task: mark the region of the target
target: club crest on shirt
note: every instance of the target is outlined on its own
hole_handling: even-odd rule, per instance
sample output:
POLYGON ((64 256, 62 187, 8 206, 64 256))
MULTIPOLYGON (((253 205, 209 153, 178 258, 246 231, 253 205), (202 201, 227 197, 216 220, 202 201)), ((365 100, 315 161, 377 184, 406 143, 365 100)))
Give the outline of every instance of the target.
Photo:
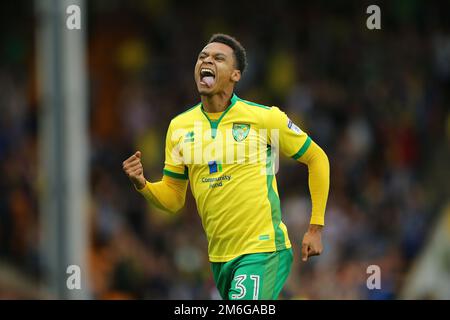
POLYGON ((298 134, 301 134, 302 133, 301 129, 297 126, 289 119, 288 120, 288 128, 298 134))
POLYGON ((250 124, 237 123, 233 123, 232 133, 235 140, 235 141, 240 142, 244 140, 248 135, 250 131, 250 124))

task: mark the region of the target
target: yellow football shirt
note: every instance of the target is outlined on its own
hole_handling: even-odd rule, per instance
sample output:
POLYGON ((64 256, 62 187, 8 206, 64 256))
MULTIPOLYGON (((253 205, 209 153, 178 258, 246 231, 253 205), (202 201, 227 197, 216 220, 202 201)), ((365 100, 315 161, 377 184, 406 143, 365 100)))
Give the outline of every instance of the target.
POLYGON ((164 175, 180 179, 189 179, 191 188, 208 241, 209 258, 211 262, 221 262, 228 261, 242 254, 275 251, 291 247, 286 227, 281 218, 281 211, 275 175, 278 161, 278 153, 297 159, 306 152, 312 140, 286 116, 279 108, 265 106, 243 100, 233 94, 230 104, 217 120, 210 119, 200 103, 171 120, 167 133, 166 142, 164 175))

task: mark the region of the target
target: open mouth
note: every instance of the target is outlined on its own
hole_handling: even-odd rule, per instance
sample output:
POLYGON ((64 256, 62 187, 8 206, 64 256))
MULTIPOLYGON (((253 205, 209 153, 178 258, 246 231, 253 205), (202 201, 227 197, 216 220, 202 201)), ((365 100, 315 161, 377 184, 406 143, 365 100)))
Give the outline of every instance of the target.
POLYGON ((201 68, 200 73, 200 83, 208 87, 209 88, 213 86, 215 82, 215 74, 213 70, 206 68, 201 68))

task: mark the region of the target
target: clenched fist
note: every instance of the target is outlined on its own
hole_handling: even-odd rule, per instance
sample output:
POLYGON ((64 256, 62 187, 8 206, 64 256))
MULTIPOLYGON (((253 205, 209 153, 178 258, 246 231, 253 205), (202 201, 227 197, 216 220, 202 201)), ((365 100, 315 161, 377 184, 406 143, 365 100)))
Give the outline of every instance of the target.
POLYGON ((319 255, 322 253, 323 249, 321 238, 322 226, 316 225, 310 225, 308 230, 305 234, 302 243, 302 261, 307 261, 308 257, 319 255))
POLYGON ((123 162, 123 169, 126 174, 138 190, 144 188, 145 184, 146 184, 146 180, 143 174, 143 167, 141 161, 141 153, 142 152, 138 151, 136 153, 127 159, 123 162))

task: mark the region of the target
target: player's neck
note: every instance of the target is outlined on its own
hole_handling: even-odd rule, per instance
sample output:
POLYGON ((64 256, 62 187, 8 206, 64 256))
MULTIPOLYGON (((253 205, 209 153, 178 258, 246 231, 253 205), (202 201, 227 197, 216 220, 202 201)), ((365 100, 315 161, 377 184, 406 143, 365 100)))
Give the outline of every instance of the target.
POLYGON ((224 92, 222 93, 217 94, 210 96, 206 96, 202 95, 201 98, 202 105, 205 112, 212 113, 217 113, 225 111, 225 109, 229 106, 233 93, 233 92, 226 93, 224 92))

